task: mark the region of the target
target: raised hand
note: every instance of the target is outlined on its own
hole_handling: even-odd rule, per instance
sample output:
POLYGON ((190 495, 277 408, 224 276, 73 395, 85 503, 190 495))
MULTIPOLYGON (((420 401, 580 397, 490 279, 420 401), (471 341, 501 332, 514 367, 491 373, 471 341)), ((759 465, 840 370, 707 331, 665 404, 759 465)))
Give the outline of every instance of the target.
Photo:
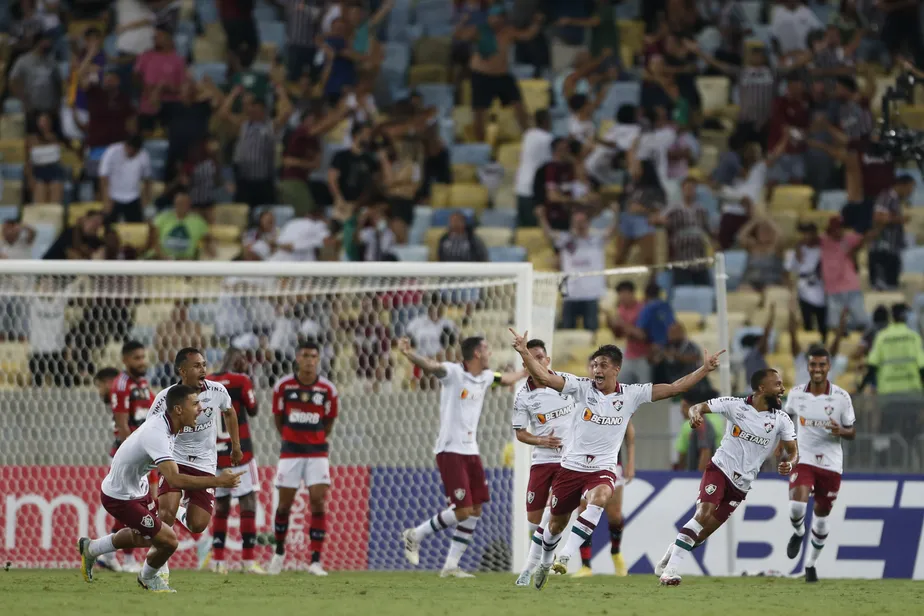
POLYGON ((528 332, 524 332, 522 336, 516 333, 516 331, 511 328, 508 328, 508 331, 513 335, 514 339, 512 345, 515 350, 522 355, 523 354, 527 353, 527 338, 528 332))
POLYGON ((704 362, 703 366, 708 372, 712 372, 718 368, 720 364, 719 357, 727 351, 724 349, 714 354, 709 354, 708 350, 704 350, 704 362))

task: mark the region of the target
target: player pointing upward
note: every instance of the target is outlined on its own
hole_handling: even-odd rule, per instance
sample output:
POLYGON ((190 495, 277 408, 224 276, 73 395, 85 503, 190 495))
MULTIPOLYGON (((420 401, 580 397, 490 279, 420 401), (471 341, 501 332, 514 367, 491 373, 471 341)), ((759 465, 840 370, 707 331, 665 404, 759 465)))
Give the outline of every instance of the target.
POLYGON ((676 586, 682 582, 677 568, 689 552, 702 543, 723 524, 744 500, 765 459, 774 452, 780 439, 788 459, 779 463, 778 472, 782 475, 788 475, 799 458, 793 423, 782 410, 783 384, 779 373, 771 369, 763 369, 754 373, 751 378, 752 394, 746 398, 722 397, 692 406, 689 411, 690 424, 695 430, 704 422, 704 413, 719 413, 727 419, 725 436, 702 477, 695 515, 683 527, 677 537, 655 569, 655 574, 660 576, 660 585, 676 586))
POLYGON ((831 367, 831 356, 826 348, 818 346, 810 349, 806 354, 810 382, 793 389, 787 399, 785 411, 797 418, 800 461, 790 476, 790 516, 794 532, 787 547, 787 556, 792 559, 797 557, 805 535, 804 520, 810 493, 814 493, 814 512, 810 539, 811 549, 805 563, 805 582, 817 582, 815 564, 828 536, 828 516, 839 491, 843 469, 842 439, 852 440, 856 436, 855 417, 850 395, 843 389, 829 382, 828 377, 831 367))
POLYGON ((623 355, 616 345, 604 345, 592 354, 590 368, 591 378, 583 378, 568 374, 552 374, 529 353, 526 338, 510 330, 514 337, 513 347, 519 352, 530 375, 537 383, 574 397, 577 407, 573 416, 571 432, 564 448, 560 471, 552 484, 551 517, 543 535, 543 552, 541 562, 535 574, 535 588, 540 589, 545 585, 557 547, 572 513, 580 504, 583 496, 588 506, 578 517, 558 562, 565 572, 570 557, 592 534, 614 492, 618 480, 615 473, 619 460, 619 451, 632 416, 642 404, 674 397, 688 390, 719 366, 719 357, 724 351, 711 355, 704 353, 704 366, 670 384, 656 384, 620 385, 618 381, 623 355))
POLYGON ((411 350, 409 339, 399 340, 399 351, 426 374, 436 376, 441 382, 440 407, 440 429, 434 452, 450 507, 414 528, 405 530, 402 535, 406 557, 412 565, 418 565, 420 542, 425 538, 440 531, 453 528, 452 540, 440 577, 473 577, 459 568, 459 562, 470 542, 481 515, 483 503, 489 502, 489 491, 477 443, 477 430, 487 391, 493 384, 512 385, 525 375, 521 372, 497 373, 489 370, 491 350, 484 338, 476 336, 464 339, 461 344, 463 364, 440 362, 420 355, 411 350))

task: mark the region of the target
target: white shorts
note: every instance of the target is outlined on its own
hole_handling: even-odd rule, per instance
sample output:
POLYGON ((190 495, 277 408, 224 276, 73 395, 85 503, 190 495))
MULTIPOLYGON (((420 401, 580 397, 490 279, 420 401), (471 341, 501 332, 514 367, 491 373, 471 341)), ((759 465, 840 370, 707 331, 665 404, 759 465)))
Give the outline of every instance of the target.
MULTIPOLYGON (((243 472, 244 474, 240 476, 240 484, 234 488, 215 488, 215 498, 222 498, 230 496, 234 498, 239 498, 260 490, 259 476, 255 459, 251 459, 249 463, 235 467, 230 468, 231 472, 238 473, 243 472)), ((219 475, 225 469, 217 471, 219 475)))
POLYGON ((330 466, 329 459, 325 457, 316 457, 312 458, 281 458, 278 463, 275 484, 276 488, 293 488, 298 489, 302 484, 307 487, 315 485, 330 485, 330 466))

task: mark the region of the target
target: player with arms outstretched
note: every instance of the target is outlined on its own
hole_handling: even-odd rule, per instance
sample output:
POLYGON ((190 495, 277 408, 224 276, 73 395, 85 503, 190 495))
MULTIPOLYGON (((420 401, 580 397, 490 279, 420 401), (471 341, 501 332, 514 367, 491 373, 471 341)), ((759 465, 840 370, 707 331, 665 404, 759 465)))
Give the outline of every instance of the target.
POLYGON ((110 470, 101 485, 101 503, 107 512, 124 525, 120 531, 95 540, 83 536, 77 542, 83 577, 88 583, 93 580, 93 564, 96 558, 120 549, 151 547, 138 577, 138 583, 147 590, 157 592, 175 592, 158 573, 178 547, 177 538, 172 529, 161 520, 150 492, 148 475, 151 468, 157 468, 161 476, 179 489, 196 490, 235 487, 239 481, 239 475, 226 470, 219 477, 182 474, 175 460, 175 443, 177 434, 195 428, 201 409, 198 387, 177 385, 170 388, 163 400, 163 409, 158 416, 150 418, 124 441, 113 458, 110 470))
POLYGON ((787 398, 785 411, 796 418, 798 440, 800 445, 800 460, 790 476, 790 518, 794 530, 787 547, 787 556, 792 559, 798 556, 805 533, 804 521, 810 494, 815 494, 809 553, 805 561, 805 580, 810 583, 817 582, 816 563, 828 535, 828 516, 839 491, 843 469, 842 439, 852 440, 856 437, 855 414, 850 395, 843 389, 831 383, 828 378, 831 367, 831 355, 825 347, 815 346, 806 353, 810 383, 795 387, 787 398))
POLYGON ((276 549, 267 571, 274 576, 282 572, 285 556, 285 546, 291 509, 299 487, 304 484, 308 492, 311 515, 309 530, 311 561, 307 572, 317 576, 328 575, 321 565, 321 554, 326 532, 326 501, 330 485, 329 440, 339 409, 339 399, 337 389, 331 381, 319 374, 320 347, 316 342, 309 341, 299 344, 296 353, 296 373, 279 380, 274 387, 272 404, 275 424, 282 441, 276 479, 278 501, 274 522, 276 549))
MULTIPOLYGON (((223 385, 206 379, 207 367, 205 358, 198 349, 189 347, 179 350, 175 357, 174 367, 181 381, 161 391, 156 397, 150 411, 149 419, 163 414, 167 410, 166 398, 170 390, 180 384, 195 388, 199 393, 201 412, 194 427, 185 429, 177 436, 174 451, 176 460, 181 472, 188 475, 208 477, 216 475, 217 465, 217 450, 218 424, 222 419, 231 439, 231 466, 235 467, 241 464, 242 457, 236 413, 227 390, 223 385)), ((198 540, 200 564, 208 554, 207 537, 199 536, 208 529, 214 505, 214 489, 190 489, 172 485, 167 477, 161 476, 158 490, 158 513, 163 523, 172 527, 177 520, 198 540)), ((169 582, 169 569, 165 567, 161 575, 169 582)))
POLYGON ((788 476, 799 458, 794 426, 788 415, 782 411, 783 382, 779 373, 771 369, 761 369, 752 374, 750 385, 753 393, 746 398, 722 397, 694 405, 689 410, 690 425, 696 430, 703 422, 705 413, 719 413, 727 420, 724 438, 703 474, 694 517, 685 524, 655 569, 660 585, 675 586, 682 582, 677 569, 688 553, 701 544, 728 520, 731 515, 744 500, 765 459, 773 453, 780 441, 787 458, 778 464, 778 473, 788 476))
POLYGON ((719 357, 724 351, 711 355, 704 351, 704 366, 670 384, 621 385, 618 381, 623 355, 616 345, 604 345, 592 354, 590 369, 593 379, 551 373, 528 352, 526 338, 510 330, 514 337, 513 348, 519 352, 530 375, 537 383, 573 397, 577 405, 572 422, 572 428, 561 461, 562 470, 557 474, 551 489, 551 518, 543 534, 543 554, 534 579, 535 588, 540 589, 545 585, 555 556, 555 551, 572 513, 584 498, 588 506, 577 519, 564 549, 559 555, 556 567, 566 571, 570 557, 592 534, 614 492, 618 479, 615 473, 619 460, 619 451, 631 418, 642 404, 674 397, 688 390, 718 367, 719 357))
POLYGON ((246 373, 247 361, 243 350, 230 347, 226 352, 221 369, 206 379, 221 384, 228 392, 237 417, 240 446, 242 457, 238 466, 233 466, 231 458, 232 442, 223 420, 218 433, 218 449, 217 469, 229 468, 236 473, 242 472, 240 485, 231 490, 222 488, 217 490, 212 529, 212 569, 217 573, 226 574, 225 555, 225 544, 232 498, 238 498, 240 509, 240 528, 242 544, 242 569, 243 573, 266 574, 254 557, 256 541, 256 517, 257 493, 260 487, 257 465, 254 457, 248 419, 257 415, 258 409, 252 381, 246 373))
MULTIPOLYGON (((574 400, 558 391, 538 385, 531 376, 518 391, 514 399, 513 422, 516 438, 521 442, 533 446, 531 467, 527 490, 526 509, 531 541, 526 565, 516 580, 516 586, 528 586, 535 568, 541 559, 542 549, 542 535, 551 513, 547 506, 552 483, 561 468, 562 443, 566 438, 571 426, 571 415, 575 407, 574 400)), ((528 352, 545 368, 549 370, 550 360, 543 340, 533 339, 526 343, 528 352)))
POLYGON ((452 539, 440 577, 469 578, 473 576, 460 568, 459 563, 471 540, 481 516, 483 503, 489 502, 490 494, 477 442, 477 430, 487 391, 495 384, 512 385, 524 376, 523 372, 500 373, 489 370, 491 351, 486 339, 474 335, 461 341, 462 364, 443 362, 419 355, 411 349, 410 341, 405 338, 399 341, 399 351, 425 374, 437 377, 441 383, 440 402, 440 430, 434 450, 437 465, 450 506, 415 528, 405 530, 402 534, 406 559, 413 565, 419 564, 419 548, 422 540, 440 531, 453 528, 452 539))

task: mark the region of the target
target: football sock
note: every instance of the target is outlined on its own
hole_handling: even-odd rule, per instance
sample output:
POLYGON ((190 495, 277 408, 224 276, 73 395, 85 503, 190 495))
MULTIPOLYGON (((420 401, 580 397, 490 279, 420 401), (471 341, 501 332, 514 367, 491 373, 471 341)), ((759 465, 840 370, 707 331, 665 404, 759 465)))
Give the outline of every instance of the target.
POLYGON ((93 558, 116 551, 116 549, 113 543, 114 533, 106 536, 96 539, 90 541, 89 548, 89 553, 93 558))
POLYGON ((532 572, 541 560, 542 552, 542 539, 544 530, 548 523, 551 516, 550 508, 546 508, 541 521, 539 525, 534 525, 530 523, 530 527, 533 531, 530 538, 529 550, 526 565, 524 569, 532 572))
POLYGON ((563 533, 553 535, 547 527, 543 532, 541 563, 544 566, 551 566, 555 557, 555 551, 561 539, 563 533))
POLYGON ((212 536, 212 544, 213 560, 217 563, 225 561, 225 546, 227 534, 228 521, 228 517, 226 513, 216 513, 213 519, 212 536))
POLYGON ((275 549, 275 554, 280 555, 285 555, 285 544, 289 523, 289 512, 280 512, 277 508, 274 521, 275 549))
POLYGON ((619 554, 621 550, 621 543, 624 526, 622 520, 609 523, 609 529, 611 544, 611 554, 619 554))
POLYGON ((668 568, 676 567, 682 562, 690 551, 696 546, 699 535, 703 529, 702 525, 694 519, 690 519, 680 530, 675 541, 675 545, 668 563, 668 568))
POLYGON ((790 501, 790 520, 794 530, 794 534, 800 537, 804 536, 805 532, 804 521, 807 508, 807 502, 790 501))
POLYGON ((539 524, 535 524, 527 521, 529 533, 529 537, 532 538, 535 533, 537 529, 541 527, 539 524))
POLYGON ((154 568, 145 561, 142 568, 140 575, 141 578, 147 580, 153 579, 157 574, 159 570, 154 568))
POLYGON ((559 556, 559 560, 566 562, 580 547, 585 541, 589 541, 599 521, 603 514, 603 508, 595 505, 587 505, 586 510, 577 517, 569 535, 566 545, 559 556))
POLYGON ((312 555, 312 563, 320 562, 321 553, 326 533, 326 516, 324 512, 316 513, 312 512, 310 520, 309 534, 310 542, 310 548, 312 555))
POLYGON ((591 568, 592 548, 592 543, 590 540, 586 540, 580 547, 580 555, 582 563, 582 567, 591 568))
POLYGON ((418 526, 414 530, 415 539, 419 542, 431 535, 457 525, 459 520, 456 517, 454 509, 450 508, 444 510, 418 526))
POLYGON ((828 533, 828 516, 820 516, 816 514, 813 516, 810 541, 810 550, 805 562, 805 567, 814 567, 821 552, 825 544, 828 533))
POLYGON ((444 565, 444 569, 447 570, 458 568, 461 558, 465 551, 471 543, 474 532, 477 525, 480 520, 480 516, 471 516, 457 524, 452 536, 450 546, 444 565))
POLYGON ((246 562, 255 560, 256 530, 255 511, 241 511, 240 516, 240 528, 242 539, 242 560, 246 562))

